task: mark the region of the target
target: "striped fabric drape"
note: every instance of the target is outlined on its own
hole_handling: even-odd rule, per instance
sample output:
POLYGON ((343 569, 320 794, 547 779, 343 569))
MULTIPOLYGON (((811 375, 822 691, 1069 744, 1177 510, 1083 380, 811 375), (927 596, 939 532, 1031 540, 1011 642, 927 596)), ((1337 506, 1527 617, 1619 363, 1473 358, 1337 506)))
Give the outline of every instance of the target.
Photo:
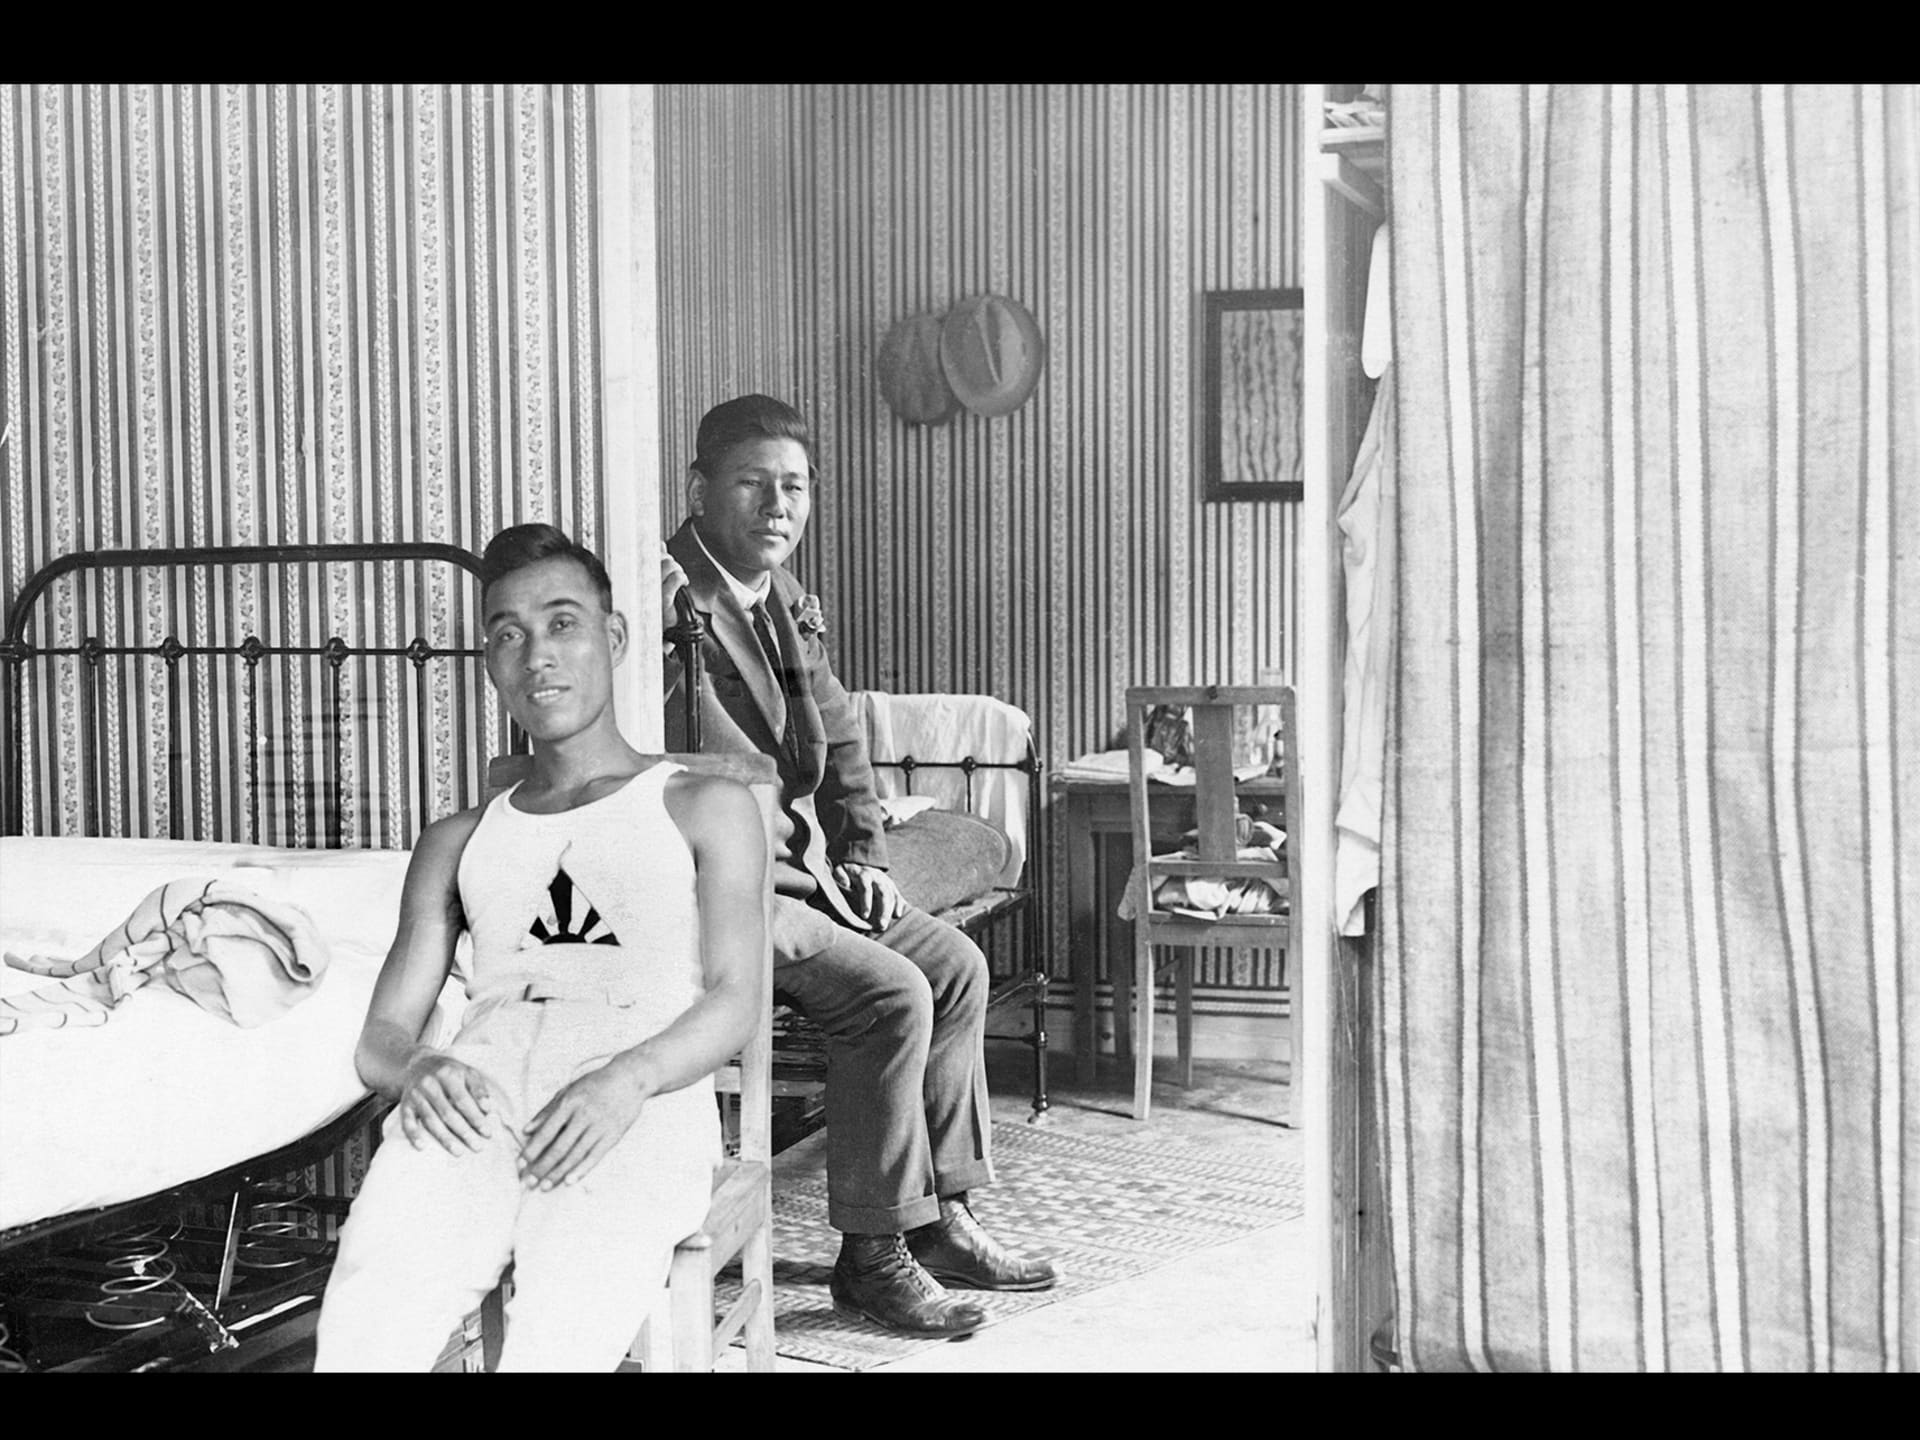
MULTIPOLYGON (((476 549, 503 523, 551 519, 594 546, 606 540, 592 86, 7 85, 0 93, 0 596, 11 601, 32 571, 73 549, 429 540, 476 549)), ((175 823, 164 778, 170 746, 189 752, 194 779, 183 830, 189 837, 307 843, 301 808, 267 803, 255 838, 238 775, 262 752, 276 794, 306 793, 309 737, 320 725, 321 664, 274 666, 257 732, 246 734, 232 665, 196 657, 180 738, 169 734, 162 661, 142 657, 107 672, 108 833, 165 836, 175 823)), ((338 566, 165 586, 150 576, 59 582, 37 643, 71 645, 90 633, 153 646, 170 633, 188 644, 233 643, 251 630, 317 645, 336 634, 353 644, 470 645, 472 596, 449 574, 338 566)), ((404 677, 348 666, 347 844, 403 845, 426 820, 471 802, 468 755, 505 746, 495 707, 478 704, 475 672, 434 665, 423 714, 404 677), (432 740, 427 816, 417 815, 410 737, 421 726, 432 740)), ((36 692, 25 823, 35 833, 72 833, 82 824, 74 661, 52 683, 62 707, 36 692)))
POLYGON ((1391 138, 1400 508, 1397 655, 1390 708, 1379 1049, 1400 1355, 1419 1369, 1882 1369, 1920 1367, 1920 973, 1920 842, 1901 828, 1920 802, 1920 166, 1915 87, 1394 87, 1391 138))

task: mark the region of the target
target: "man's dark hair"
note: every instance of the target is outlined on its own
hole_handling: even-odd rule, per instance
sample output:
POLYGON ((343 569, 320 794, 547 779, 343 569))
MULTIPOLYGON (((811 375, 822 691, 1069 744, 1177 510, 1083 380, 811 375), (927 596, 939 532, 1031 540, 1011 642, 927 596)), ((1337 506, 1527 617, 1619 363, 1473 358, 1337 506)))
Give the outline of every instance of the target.
POLYGON ((604 610, 612 610, 612 586, 604 565, 595 554, 549 523, 528 523, 509 527, 498 532, 488 543, 482 557, 480 571, 482 599, 493 585, 515 571, 554 557, 564 557, 576 561, 584 568, 599 594, 604 610))
POLYGON ((720 404, 707 411, 698 428, 693 467, 710 480, 714 478, 728 451, 740 443, 768 439, 787 439, 797 441, 808 455, 810 477, 815 474, 812 437, 806 419, 790 405, 767 395, 750 394, 720 404))

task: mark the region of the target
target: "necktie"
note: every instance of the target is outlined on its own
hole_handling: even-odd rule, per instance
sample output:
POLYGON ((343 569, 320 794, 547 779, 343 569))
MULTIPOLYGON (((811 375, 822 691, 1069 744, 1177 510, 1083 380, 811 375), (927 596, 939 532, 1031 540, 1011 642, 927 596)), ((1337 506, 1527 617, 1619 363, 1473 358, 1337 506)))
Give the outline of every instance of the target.
POLYGON ((771 627, 770 618, 763 602, 756 602, 749 611, 756 636, 776 676, 780 681, 783 694, 790 693, 783 668, 779 647, 771 627))
POLYGON ((794 677, 782 661, 780 649, 763 601, 752 606, 750 613, 755 633, 782 694, 786 700, 782 745, 789 763, 798 765, 798 749, 793 717, 793 706, 798 692, 794 677))

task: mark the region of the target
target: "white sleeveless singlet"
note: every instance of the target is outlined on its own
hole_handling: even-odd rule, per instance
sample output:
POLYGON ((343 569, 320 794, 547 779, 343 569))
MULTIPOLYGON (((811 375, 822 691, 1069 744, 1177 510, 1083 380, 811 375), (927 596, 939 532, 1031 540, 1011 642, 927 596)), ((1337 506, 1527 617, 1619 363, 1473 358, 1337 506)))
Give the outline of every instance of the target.
MULTIPOLYGON (((491 801, 463 850, 456 876, 472 945, 468 1006, 450 1052, 476 1067, 503 1093, 508 1126, 520 1127, 566 1082, 663 1029, 704 994, 694 860, 663 799, 664 784, 684 767, 664 761, 634 777, 614 793, 557 814, 528 814, 510 804, 518 785, 491 801)), ((717 1113, 711 1076, 681 1090, 650 1098, 629 1139, 713 1158, 718 1152, 717 1113)))

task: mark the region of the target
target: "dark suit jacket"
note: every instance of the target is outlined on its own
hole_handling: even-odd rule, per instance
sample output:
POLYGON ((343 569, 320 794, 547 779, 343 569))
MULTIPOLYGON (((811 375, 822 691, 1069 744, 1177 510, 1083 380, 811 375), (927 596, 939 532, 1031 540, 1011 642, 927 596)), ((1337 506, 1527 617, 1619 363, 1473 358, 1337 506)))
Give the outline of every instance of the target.
MULTIPOLYGON (((699 708, 703 750, 715 753, 761 753, 776 759, 782 787, 781 812, 775 833, 775 893, 827 909, 845 926, 870 928, 851 910, 831 876, 831 865, 842 862, 887 866, 882 813, 876 797, 861 720, 833 671, 820 635, 802 636, 792 613, 805 591, 784 567, 773 571, 766 605, 791 681, 785 686, 765 658, 747 614, 694 535, 689 520, 669 539, 668 550, 687 573, 690 591, 707 632, 701 646, 704 675, 699 708), (790 708, 795 732, 795 754, 786 753, 781 739, 790 708)), ((776 955, 796 959, 823 949, 831 934, 809 926, 787 906, 777 906, 774 938, 776 955)), ((668 658, 664 680, 668 749, 687 749, 678 655, 668 658)))

